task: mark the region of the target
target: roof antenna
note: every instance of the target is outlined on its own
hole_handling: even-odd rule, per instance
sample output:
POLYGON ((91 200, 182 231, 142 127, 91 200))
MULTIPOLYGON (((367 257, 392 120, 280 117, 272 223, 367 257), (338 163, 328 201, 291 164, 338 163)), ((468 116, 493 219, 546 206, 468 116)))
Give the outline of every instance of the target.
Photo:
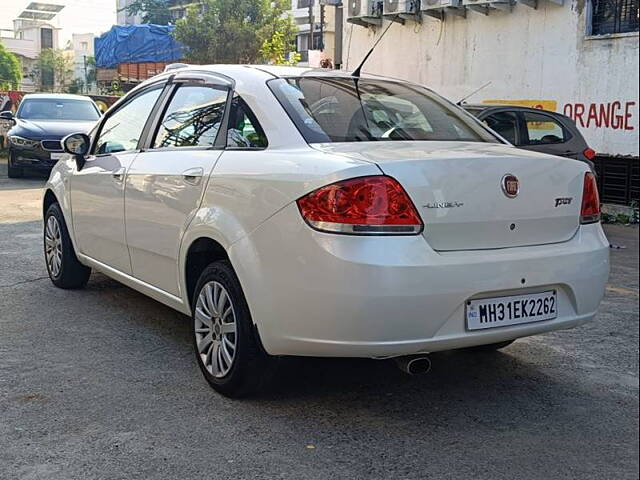
POLYGON ((485 88, 492 84, 492 81, 490 81, 480 87, 461 99, 457 102, 456 101, 456 105, 461 106, 463 102, 485 88))
POLYGON ((365 56, 357 68, 353 71, 352 76, 358 78, 360 77, 362 68, 379 43, 385 35, 389 29, 396 21, 400 14, 396 14, 394 18, 391 19, 390 23, 372 47, 365 56))

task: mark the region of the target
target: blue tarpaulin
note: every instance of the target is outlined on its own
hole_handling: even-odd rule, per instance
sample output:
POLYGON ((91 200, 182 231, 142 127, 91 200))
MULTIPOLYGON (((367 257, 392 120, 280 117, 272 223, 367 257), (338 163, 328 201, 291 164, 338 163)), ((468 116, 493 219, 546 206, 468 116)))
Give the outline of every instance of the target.
POLYGON ((182 57, 183 45, 176 41, 171 35, 176 26, 163 26, 151 24, 123 26, 113 26, 110 31, 95 39, 95 56, 97 68, 114 68, 121 63, 168 62, 179 61, 182 57))

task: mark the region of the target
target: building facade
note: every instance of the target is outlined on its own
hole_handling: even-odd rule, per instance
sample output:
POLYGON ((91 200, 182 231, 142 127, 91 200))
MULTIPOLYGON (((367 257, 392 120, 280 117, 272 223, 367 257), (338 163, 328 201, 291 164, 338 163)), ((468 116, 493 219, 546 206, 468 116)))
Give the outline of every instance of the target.
MULTIPOLYGON (((470 103, 508 102, 542 107, 564 113, 574 119, 592 148, 601 155, 638 157, 639 74, 638 0, 556 0, 519 0, 519 2, 485 3, 470 9, 462 5, 421 15, 422 22, 413 21, 410 15, 404 23, 394 23, 365 66, 363 71, 406 79, 426 85, 453 101, 458 101, 482 86, 487 86, 468 99, 470 103)), ((355 23, 346 3, 343 40, 344 68, 354 70, 389 22, 367 27, 355 23)))
POLYGON ((130 15, 126 10, 126 8, 133 4, 135 0, 116 0, 117 16, 117 25, 137 25, 142 23, 142 17, 140 14, 134 15, 130 15))
POLYGON ((73 62, 74 71, 73 75, 75 79, 82 82, 82 89, 84 93, 96 93, 95 82, 88 81, 90 70, 95 67, 90 64, 90 60, 95 54, 94 41, 96 36, 92 33, 84 33, 82 34, 73 34, 70 46, 73 62))
MULTIPOLYGON (((129 15, 125 9, 135 2, 135 0, 116 0, 117 10, 117 21, 118 25, 138 25, 143 23, 142 16, 141 14, 133 15, 129 15)), ((200 7, 203 5, 201 0, 167 0, 167 9, 171 12, 172 23, 185 16, 188 8, 192 6, 196 6, 200 7)))
POLYGON ((292 0, 292 9, 286 12, 292 16, 298 29, 296 40, 296 51, 300 54, 301 60, 300 65, 304 66, 308 65, 317 66, 322 59, 328 59, 335 64, 336 36, 336 8, 318 0, 292 0))
MULTIPOLYGON (((0 35, 0 42, 11 52, 18 56, 21 62, 23 70, 23 77, 20 90, 30 92, 35 91, 37 82, 33 79, 38 56, 45 49, 59 49, 59 33, 60 29, 47 22, 21 19, 15 19, 13 30, 1 30, 0 35)), ((52 72, 42 72, 43 77, 42 81, 43 85, 53 88, 55 81, 52 72)))

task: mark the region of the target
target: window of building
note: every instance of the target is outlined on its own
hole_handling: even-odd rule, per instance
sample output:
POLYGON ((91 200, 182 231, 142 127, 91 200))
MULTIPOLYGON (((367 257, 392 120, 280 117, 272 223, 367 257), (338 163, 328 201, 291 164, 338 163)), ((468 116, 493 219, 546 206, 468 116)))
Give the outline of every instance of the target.
POLYGON ((153 144, 153 148, 186 147, 198 146, 209 147, 214 146, 218 131, 223 118, 227 99, 228 91, 210 87, 188 85, 180 87, 175 93, 164 115, 153 144))
POLYGON ((591 35, 601 35, 634 32, 638 32, 639 28, 639 0, 592 0, 591 35))
POLYGON ((88 50, 88 42, 81 42, 81 50, 86 51, 88 50))
POLYGON ((323 48, 322 35, 318 32, 314 32, 313 37, 313 41, 311 41, 311 34, 301 34, 297 36, 297 52, 304 52, 310 50, 322 50, 323 48))
POLYGON ((41 49, 52 49, 53 47, 53 30, 49 28, 42 28, 41 31, 41 49))

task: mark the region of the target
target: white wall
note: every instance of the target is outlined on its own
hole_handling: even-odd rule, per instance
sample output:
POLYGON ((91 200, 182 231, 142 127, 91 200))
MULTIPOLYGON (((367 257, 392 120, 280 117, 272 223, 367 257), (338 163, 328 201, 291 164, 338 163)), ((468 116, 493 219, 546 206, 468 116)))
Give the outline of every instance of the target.
MULTIPOLYGON (((556 110, 575 116, 577 107, 577 122, 591 147, 602 154, 638 156, 639 103, 638 70, 638 33, 606 38, 587 37, 588 0, 568 0, 563 7, 540 0, 536 10, 521 4, 515 5, 510 13, 494 10, 487 16, 468 10, 466 19, 448 14, 444 22, 425 16, 422 24, 393 25, 362 71, 417 81, 456 101, 489 81, 491 85, 469 99, 469 103, 480 103, 487 100, 528 100, 556 102, 556 110)), ((354 69, 388 23, 381 28, 365 28, 346 23, 343 38, 345 69, 354 69)))

